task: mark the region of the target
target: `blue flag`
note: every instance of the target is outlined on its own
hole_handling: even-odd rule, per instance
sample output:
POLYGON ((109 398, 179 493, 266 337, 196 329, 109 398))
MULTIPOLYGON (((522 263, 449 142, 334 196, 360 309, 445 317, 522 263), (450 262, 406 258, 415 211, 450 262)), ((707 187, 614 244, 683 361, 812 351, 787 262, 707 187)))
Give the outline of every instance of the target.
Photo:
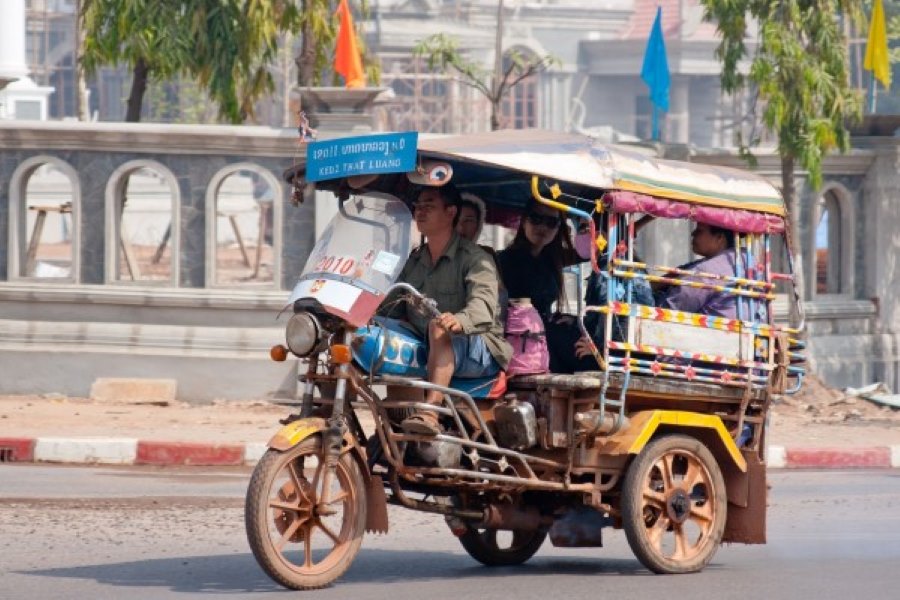
POLYGON ((670 77, 661 22, 661 7, 658 7, 656 16, 646 48, 641 73, 641 78, 648 86, 650 90, 650 101, 658 108, 666 112, 669 110, 669 99, 670 77))

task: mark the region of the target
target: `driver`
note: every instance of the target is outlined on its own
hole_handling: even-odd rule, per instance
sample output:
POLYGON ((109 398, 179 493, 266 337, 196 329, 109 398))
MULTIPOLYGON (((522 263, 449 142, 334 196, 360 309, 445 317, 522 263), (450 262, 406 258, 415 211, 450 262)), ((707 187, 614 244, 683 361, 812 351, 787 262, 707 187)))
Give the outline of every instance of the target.
MULTIPOLYGON (((493 376, 506 367, 513 351, 504 338, 500 317, 497 273, 493 259, 476 244, 460 236, 455 229, 460 213, 461 195, 450 183, 442 187, 428 187, 421 192, 414 204, 414 217, 418 230, 427 240, 411 254, 399 277, 399 281, 410 284, 423 294, 434 299, 441 314, 432 320, 413 309, 406 310, 406 318, 417 332, 428 340, 427 375, 429 382, 447 387, 452 377, 473 378, 493 376)), ((419 410, 400 424, 406 433, 435 436, 441 432, 436 412, 419 410)), ((425 400, 428 404, 440 405, 442 398, 440 391, 428 390, 425 400)))

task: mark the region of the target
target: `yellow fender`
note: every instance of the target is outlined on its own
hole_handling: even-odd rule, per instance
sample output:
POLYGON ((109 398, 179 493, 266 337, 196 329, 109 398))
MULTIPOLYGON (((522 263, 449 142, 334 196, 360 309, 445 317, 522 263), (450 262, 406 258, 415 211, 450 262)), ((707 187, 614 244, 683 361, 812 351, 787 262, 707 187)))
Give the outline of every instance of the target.
MULTIPOLYGON (((268 447, 283 452, 287 451, 311 436, 321 433, 329 427, 325 419, 317 417, 311 417, 296 420, 282 427, 268 442, 268 447)), ((365 451, 361 448, 353 435, 348 430, 343 437, 344 443, 340 454, 351 452, 354 458, 358 463, 367 483, 372 476, 367 465, 365 451)))
POLYGON ((268 442, 269 447, 283 452, 288 450, 303 441, 303 440, 324 430, 328 427, 326 420, 322 418, 314 417, 293 421, 282 427, 268 442))
POLYGON ((652 438, 660 426, 671 426, 687 429, 703 429, 713 431, 721 441, 726 451, 733 461, 735 466, 742 472, 747 472, 747 463, 719 416, 686 411, 652 410, 635 413, 629 416, 629 424, 626 429, 617 433, 608 439, 618 448, 628 454, 638 454, 652 438))
MULTIPOLYGON (((386 497, 380 476, 373 476, 368 467, 364 448, 360 447, 355 437, 349 431, 344 434, 344 442, 341 454, 349 452, 358 465, 364 478, 366 487, 365 499, 367 504, 366 513, 366 531, 378 533, 387 533, 389 529, 386 497)), ((326 419, 315 417, 296 420, 282 427, 267 443, 270 448, 283 452, 287 451, 311 436, 319 434, 328 428, 326 419)))
MULTIPOLYGON (((283 452, 287 451, 311 436, 318 434, 329 428, 326 419, 315 417, 310 417, 296 420, 282 427, 267 443, 270 448, 283 452)), ((353 434, 348 431, 343 436, 344 441, 341 453, 351 452, 358 463, 366 480, 370 479, 371 475, 367 466, 365 450, 361 447, 353 434)))

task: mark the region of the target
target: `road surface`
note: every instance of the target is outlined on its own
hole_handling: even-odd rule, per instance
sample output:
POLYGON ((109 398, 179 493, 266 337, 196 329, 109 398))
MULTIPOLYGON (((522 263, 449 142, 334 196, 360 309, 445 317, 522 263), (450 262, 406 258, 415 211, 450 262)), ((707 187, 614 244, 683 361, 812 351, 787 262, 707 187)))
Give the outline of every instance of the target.
POLYGON ((388 598, 392 600, 456 598, 500 599, 561 598, 620 599, 708 598, 723 599, 875 599, 900 597, 900 471, 773 472, 768 545, 723 547, 703 573, 666 577, 649 574, 634 558, 621 531, 608 531, 603 549, 556 549, 548 542, 531 561, 522 567, 493 569, 482 567, 466 555, 439 517, 391 508, 391 533, 367 536, 353 566, 337 584, 326 590, 304 593, 282 590, 261 572, 249 551, 243 529, 242 503, 249 470, 98 468, 21 465, 0 465, 0 598, 91 598, 288 598, 345 599, 388 598))

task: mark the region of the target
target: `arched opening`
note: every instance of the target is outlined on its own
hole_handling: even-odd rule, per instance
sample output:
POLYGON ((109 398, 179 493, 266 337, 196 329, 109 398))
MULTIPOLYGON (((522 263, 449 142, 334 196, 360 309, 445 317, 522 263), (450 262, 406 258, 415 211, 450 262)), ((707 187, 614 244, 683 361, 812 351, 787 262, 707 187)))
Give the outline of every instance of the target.
POLYGON ((280 186, 271 173, 254 164, 231 165, 216 175, 211 182, 207 200, 208 237, 207 256, 207 279, 217 286, 228 286, 251 283, 270 285, 275 281, 277 269, 276 248, 280 240, 276 233, 279 229, 276 207, 281 191, 280 186))
POLYGON ((78 263, 80 199, 77 174, 70 165, 52 157, 39 156, 24 161, 13 175, 11 183, 11 191, 9 272, 12 278, 23 278, 71 282, 78 281, 78 263))
POLYGON ((150 284, 155 283, 177 285, 178 275, 179 233, 178 190, 174 177, 166 168, 152 161, 134 161, 119 168, 110 179, 107 189, 107 238, 108 280, 116 282, 150 284))
MULTIPOLYGON (((508 91, 501 104, 501 123, 504 128, 518 129, 533 128, 538 126, 539 97, 538 88, 538 74, 532 74, 519 81, 508 91)), ((502 68, 504 73, 513 68, 513 79, 517 79, 515 61, 525 64, 533 62, 537 57, 531 50, 520 48, 510 50, 503 55, 502 68)))
POLYGON ((844 252, 842 234, 842 217, 841 204, 835 192, 830 190, 817 200, 816 210, 817 218, 814 236, 814 262, 815 294, 835 294, 843 291, 842 253, 844 252))

